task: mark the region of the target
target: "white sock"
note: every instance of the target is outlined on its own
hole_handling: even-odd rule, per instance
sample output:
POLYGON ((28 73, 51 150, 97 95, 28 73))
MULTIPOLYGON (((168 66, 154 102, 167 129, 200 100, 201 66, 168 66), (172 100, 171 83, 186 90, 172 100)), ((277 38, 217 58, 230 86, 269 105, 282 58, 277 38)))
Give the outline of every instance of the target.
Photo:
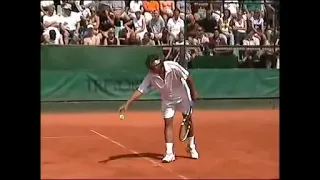
POLYGON ((173 143, 166 143, 166 153, 168 154, 172 154, 173 152, 173 143))
POLYGON ((188 138, 189 143, 189 147, 192 149, 196 148, 195 147, 194 136, 188 138))

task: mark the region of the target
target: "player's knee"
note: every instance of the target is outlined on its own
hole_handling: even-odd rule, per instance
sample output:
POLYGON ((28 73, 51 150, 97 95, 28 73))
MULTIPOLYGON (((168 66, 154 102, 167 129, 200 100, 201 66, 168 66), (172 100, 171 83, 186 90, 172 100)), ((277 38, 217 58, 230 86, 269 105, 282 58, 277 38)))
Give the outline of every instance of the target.
POLYGON ((165 126, 166 127, 173 127, 173 117, 169 118, 164 118, 165 126))

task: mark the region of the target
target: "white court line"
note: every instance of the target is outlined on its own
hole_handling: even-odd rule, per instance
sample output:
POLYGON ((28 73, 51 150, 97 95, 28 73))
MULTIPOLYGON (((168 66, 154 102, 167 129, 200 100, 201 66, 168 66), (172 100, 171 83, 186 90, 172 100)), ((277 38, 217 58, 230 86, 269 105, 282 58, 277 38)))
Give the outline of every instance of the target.
POLYGON ((42 136, 41 139, 62 139, 77 138, 83 138, 94 137, 92 136, 42 136))
MULTIPOLYGON (((93 133, 109 141, 114 144, 115 144, 120 147, 133 153, 139 155, 140 153, 131 149, 129 149, 123 145, 121 143, 114 140, 109 137, 106 136, 96 131, 92 130, 89 130, 93 133)), ((172 170, 161 164, 151 159, 146 157, 141 157, 144 159, 148 161, 154 165, 154 166, 158 166, 171 173, 182 179, 189 179, 184 176, 176 173, 172 170)))

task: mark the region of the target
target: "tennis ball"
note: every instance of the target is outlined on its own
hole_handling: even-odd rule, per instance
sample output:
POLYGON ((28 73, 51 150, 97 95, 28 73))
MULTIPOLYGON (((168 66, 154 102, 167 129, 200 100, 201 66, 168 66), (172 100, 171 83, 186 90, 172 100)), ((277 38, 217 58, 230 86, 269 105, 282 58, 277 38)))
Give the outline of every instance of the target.
POLYGON ((120 120, 124 120, 125 118, 125 116, 124 115, 120 115, 120 120))

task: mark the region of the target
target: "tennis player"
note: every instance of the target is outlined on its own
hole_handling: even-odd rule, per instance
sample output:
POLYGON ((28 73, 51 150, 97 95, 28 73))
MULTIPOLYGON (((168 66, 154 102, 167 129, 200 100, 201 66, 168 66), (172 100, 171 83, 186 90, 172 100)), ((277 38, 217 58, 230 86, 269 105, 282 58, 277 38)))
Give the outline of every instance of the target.
MULTIPOLYGON (((133 94, 129 100, 123 105, 118 110, 127 110, 130 104, 135 100, 141 97, 142 95, 147 93, 151 90, 156 90, 160 93, 162 101, 162 112, 165 124, 164 130, 166 153, 163 158, 161 162, 171 162, 175 160, 175 154, 173 148, 173 118, 176 111, 180 111, 184 117, 186 113, 192 105, 192 101, 196 99, 196 93, 192 77, 190 76, 188 71, 181 66, 177 62, 169 61, 164 61, 156 55, 149 55, 146 61, 146 65, 149 70, 148 74, 147 74, 137 90, 133 94)), ((191 128, 188 137, 187 141, 188 145, 188 152, 192 159, 198 159, 199 155, 196 149, 194 136, 193 123, 191 123, 191 128)))

